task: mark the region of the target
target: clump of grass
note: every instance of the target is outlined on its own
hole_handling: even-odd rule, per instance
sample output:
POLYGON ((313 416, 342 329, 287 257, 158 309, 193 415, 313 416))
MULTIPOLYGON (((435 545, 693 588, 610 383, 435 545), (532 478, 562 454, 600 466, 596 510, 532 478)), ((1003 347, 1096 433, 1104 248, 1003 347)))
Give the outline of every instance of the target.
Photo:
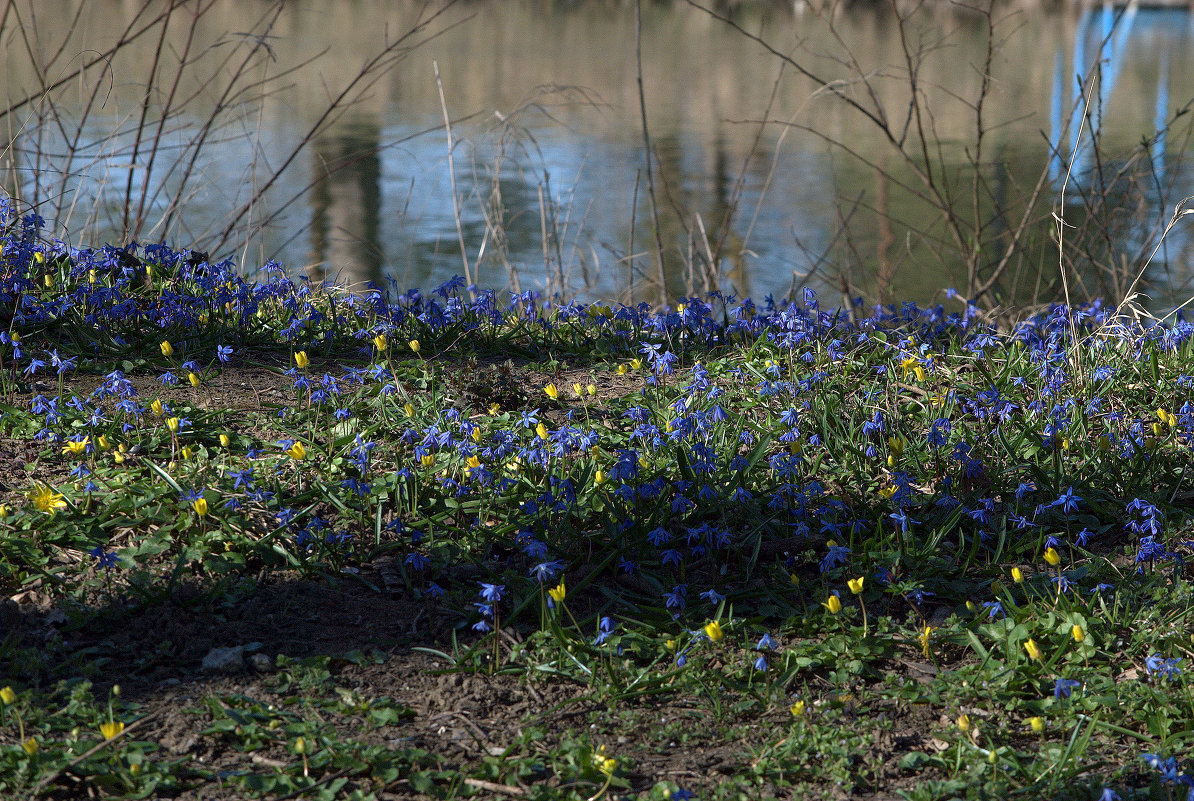
MULTIPOLYGON (((569 682, 604 709, 608 723, 552 741, 547 758, 529 742, 509 746, 503 761, 451 766, 415 747, 356 746, 315 710, 280 711, 246 697, 209 699, 203 734, 249 752, 267 742, 290 751, 271 771, 237 774, 244 794, 295 793, 332 781, 369 794, 400 780, 447 797, 494 783, 543 782, 541 797, 684 797, 690 788, 634 771, 635 753, 617 753, 612 735, 651 698, 680 697, 699 707, 717 737, 744 736, 752 749, 730 782, 743 793, 903 792, 909 799, 968 793, 1109 798, 1143 784, 1188 786, 1180 758, 1194 706, 1183 661, 1190 652, 1189 506, 1191 326, 1145 327, 1098 304, 1054 307, 1005 331, 983 323, 974 306, 877 308, 865 319, 822 307, 814 294, 764 305, 719 294, 666 308, 545 303, 531 292, 501 296, 451 281, 429 292, 354 294, 289 278, 274 264, 255 282, 165 247, 85 250, 42 241, 36 217, 15 220, 7 204, 2 212, 0 432, 35 455, 0 507, 0 581, 9 595, 36 582, 61 601, 135 596, 148 605, 170 597, 184 573, 213 581, 287 571, 318 578, 396 556, 407 593, 461 621, 456 648, 437 652, 456 671, 569 682), (271 370, 275 400, 225 403, 227 377, 247 368, 271 370), (926 708, 910 747, 879 751, 884 729, 926 708)), ((214 780, 127 734, 141 718, 114 694, 105 711, 85 684, 67 684, 7 657, 0 735, 0 789, 27 794, 71 776, 114 795, 144 795, 214 780)), ((278 691, 312 699, 333 680, 325 671, 304 684, 290 673, 278 691)), ((657 724, 644 737, 693 737, 657 724)), ((366 708, 344 700, 336 715, 361 715, 366 708)))

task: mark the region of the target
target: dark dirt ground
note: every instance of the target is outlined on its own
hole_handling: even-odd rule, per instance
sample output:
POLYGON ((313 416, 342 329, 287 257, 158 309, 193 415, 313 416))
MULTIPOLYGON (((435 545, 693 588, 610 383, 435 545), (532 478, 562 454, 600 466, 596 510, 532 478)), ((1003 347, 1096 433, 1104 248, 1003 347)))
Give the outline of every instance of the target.
MULTIPOLYGON (((448 672, 445 659, 412 648, 420 646, 451 652, 454 632, 465 642, 471 633, 459 612, 407 596, 384 561, 359 566, 358 572, 305 580, 277 571, 217 589, 184 583, 166 598, 139 605, 96 599, 86 607, 69 606, 37 581, 0 600, 0 623, 4 629, 0 674, 29 686, 48 686, 68 676, 87 676, 101 699, 112 684, 120 683, 122 700, 144 718, 128 736, 160 745, 162 759, 188 758, 209 771, 269 771, 296 758, 278 745, 248 754, 200 732, 212 724, 204 699, 240 696, 266 701, 277 694, 277 668, 260 662, 228 675, 208 675, 200 664, 213 648, 246 646, 275 666, 278 658, 328 657, 334 684, 368 698, 389 697, 414 713, 395 727, 357 727, 349 716, 330 721, 346 738, 426 750, 443 758, 445 767, 476 765, 512 749, 516 756, 548 751, 563 736, 581 736, 605 743, 621 761, 620 771, 637 794, 666 779, 706 797, 730 777, 749 774, 760 752, 791 719, 786 707, 715 719, 707 699, 675 692, 603 704, 591 688, 561 679, 448 672), (529 726, 542 731, 543 738, 529 745, 519 739, 529 726), (339 658, 354 651, 376 656, 363 661, 339 658)), ((876 732, 873 750, 858 757, 870 778, 859 782, 853 794, 821 786, 824 797, 888 799, 909 780, 895 762, 909 750, 933 750, 929 731, 940 724, 927 707, 893 704, 880 710, 858 709, 857 726, 876 732)), ((156 397, 219 409, 245 410, 289 402, 291 380, 266 364, 228 369, 200 391, 183 384, 163 389, 152 375, 130 376, 144 405, 156 397)), ((548 408, 541 387, 550 379, 563 388, 595 381, 600 397, 624 394, 639 383, 634 378, 574 369, 548 374, 524 366, 511 371, 494 363, 471 368, 460 381, 461 394, 493 384, 493 370, 501 372, 506 398, 548 408)), ((38 459, 39 444, 0 438, 0 501, 22 503, 31 478, 56 482, 68 472, 65 459, 38 459)), ((187 801, 240 798, 236 786, 208 783, 177 796, 187 801)), ((34 394, 57 395, 57 382, 46 379, 8 401, 25 409, 34 394)), ((517 797, 524 792, 515 784, 499 788, 473 783, 481 798, 517 797)), ((54 798, 86 798, 85 788, 64 777, 52 792, 54 798)), ((384 799, 424 798, 401 780, 378 793, 384 799)), ((68 387, 83 396, 103 380, 95 375, 69 379, 68 387)), ((763 779, 754 790, 759 798, 794 796, 763 779)), ((309 373, 334 372, 335 364, 313 358, 309 373)), ((793 772, 816 776, 816 765, 793 765, 793 772)), ((509 628, 508 639, 523 635, 509 628)))

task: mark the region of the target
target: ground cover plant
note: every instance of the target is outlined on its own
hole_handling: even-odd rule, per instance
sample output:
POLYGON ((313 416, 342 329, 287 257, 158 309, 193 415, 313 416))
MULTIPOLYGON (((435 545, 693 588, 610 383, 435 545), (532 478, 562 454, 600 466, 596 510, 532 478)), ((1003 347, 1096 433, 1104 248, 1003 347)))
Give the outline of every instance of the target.
POLYGON ((671 308, 547 302, 531 293, 497 295, 452 281, 430 292, 312 286, 268 264, 252 282, 200 255, 159 246, 82 249, 42 238, 39 220, 4 206, 0 264, 0 585, 0 793, 6 797, 349 798, 1189 798, 1191 598, 1189 569, 1191 326, 1144 326, 1106 306, 1056 307, 1011 329, 996 330, 975 306, 825 309, 810 291, 790 301, 697 297, 671 308))

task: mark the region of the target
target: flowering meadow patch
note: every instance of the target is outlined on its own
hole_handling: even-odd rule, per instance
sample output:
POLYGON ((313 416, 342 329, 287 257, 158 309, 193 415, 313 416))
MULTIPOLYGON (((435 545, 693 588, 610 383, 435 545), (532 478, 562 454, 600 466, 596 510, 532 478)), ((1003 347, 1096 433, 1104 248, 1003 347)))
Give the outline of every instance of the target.
MULTIPOLYGON (((598 700, 610 731, 647 696, 733 697, 708 713, 728 738, 735 714, 768 722, 732 780, 743 793, 789 797, 831 785, 929 798, 982 786, 991 797, 1032 787, 1059 797, 1095 797, 1149 781, 1140 760, 1121 756, 1126 741, 1173 785, 1189 784, 1171 756, 1194 709, 1182 660, 1190 651, 1188 552, 1192 417, 1191 325, 1143 326, 1100 305, 1050 308, 1007 331, 994 328, 975 306, 824 309, 810 290, 791 302, 716 295, 665 307, 548 301, 531 292, 500 294, 451 281, 429 292, 313 286, 268 263, 257 280, 164 246, 84 249, 43 239, 37 217, 17 218, 7 203, 0 211, 0 436, 27 449, 0 498, 0 582, 11 597, 34 582, 85 606, 101 585, 106 597, 154 597, 149 588, 175 588, 181 574, 216 583, 234 575, 369 576, 386 559, 405 598, 456 620, 452 644, 437 650, 456 672, 568 681, 598 700), (868 763, 878 731, 901 717, 886 706, 917 719, 904 752, 868 763), (255 369, 269 392, 241 391, 230 405, 229 381, 255 369)), ((60 781, 66 766, 114 794, 203 783, 130 735, 136 711, 113 694, 103 715, 78 687, 50 691, 12 658, 1 661, 0 790, 26 790, 60 781), (84 717, 103 743, 80 735, 64 736, 84 717), (79 695, 73 707, 48 701, 62 692, 79 695)), ((336 774, 364 797, 418 773, 421 790, 543 783, 541 797, 694 797, 668 776, 644 774, 613 740, 559 740, 552 769, 502 760, 453 767, 460 782, 410 756, 387 780, 366 764, 322 758, 339 747, 292 722, 261 730, 262 743, 291 735, 271 787, 295 792, 336 774)), ((238 777, 245 793, 265 791, 252 772, 238 777)))

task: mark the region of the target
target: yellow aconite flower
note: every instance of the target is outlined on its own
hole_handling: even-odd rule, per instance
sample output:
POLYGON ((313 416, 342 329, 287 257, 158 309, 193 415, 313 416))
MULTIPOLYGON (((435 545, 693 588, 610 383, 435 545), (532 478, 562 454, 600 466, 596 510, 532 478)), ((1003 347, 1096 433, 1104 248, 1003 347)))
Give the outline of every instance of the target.
POLYGON ((489 407, 488 411, 491 416, 496 416, 501 412, 501 408, 498 403, 494 402, 489 407))
POLYGON ((794 718, 799 718, 804 714, 806 707, 805 700, 798 700, 790 706, 789 711, 794 718))
POLYGON ((589 396, 595 396, 596 392, 596 388, 594 384, 591 383, 586 386, 586 391, 589 396))
POLYGON ((632 369, 637 370, 641 369, 642 365, 642 360, 639 358, 635 358, 631 360, 630 365, 632 369))
POLYGON ((1167 424, 1172 428, 1175 424, 1175 419, 1173 415, 1169 413, 1165 408, 1157 408, 1156 413, 1161 422, 1167 424))
POLYGON ((555 587, 548 590, 548 594, 555 603, 560 603, 564 601, 566 594, 565 582, 562 579, 561 582, 555 587))
POLYGON ((471 439, 476 443, 480 443, 482 437, 482 433, 480 427, 474 427, 470 434, 471 439))
POLYGON ((408 417, 413 416, 414 412, 414 408, 412 404, 406 403, 404 406, 404 412, 408 417))
POLYGON ((896 492, 896 487, 893 485, 880 488, 878 492, 881 498, 888 499, 894 496, 895 490, 896 492))
POLYGON ((155 399, 152 403, 150 408, 156 416, 161 416, 164 412, 164 408, 161 399, 155 399))
POLYGON ((193 372, 189 372, 187 378, 192 387, 197 388, 199 387, 201 382, 199 376, 193 372))
POLYGON ((186 461, 190 460, 194 454, 193 449, 189 446, 182 446, 180 453, 183 460, 186 461))
POLYGON ((111 442, 107 439, 106 435, 100 435, 97 439, 97 443, 101 449, 105 451, 111 448, 111 442))
POLYGON ((841 611, 842 607, 839 597, 831 594, 826 601, 822 605, 828 609, 830 613, 836 615, 841 611))
POLYGON ((303 369, 309 365, 309 358, 305 351, 298 351, 294 353, 294 359, 298 368, 303 369))
POLYGON ((1085 633, 1081 625, 1076 624, 1072 626, 1071 635, 1075 642, 1080 643, 1084 641, 1085 637, 1085 633))
POLYGON ((174 350, 171 343, 167 340, 160 342, 160 350, 163 355, 168 358, 173 356, 174 350))
POLYGON ((15 692, 10 686, 6 686, 2 689, 0 689, 0 700, 6 705, 10 705, 14 703, 17 697, 15 692))
POLYGON ((619 364, 616 369, 617 375, 626 375, 629 371, 628 365, 624 364, 619 364))
POLYGON ((918 381, 925 381, 925 375, 923 367, 915 357, 910 357, 902 360, 900 365, 906 377, 909 373, 915 374, 918 381))
POLYGON ((919 634, 918 639, 921 645, 923 655, 926 659, 930 658, 930 644, 931 634, 935 630, 926 623, 919 634))
POLYGON ((207 515, 208 511, 208 505, 205 498, 201 497, 193 501, 192 506, 197 515, 201 518, 207 515))
POLYGON ((601 470, 596 470, 594 477, 594 481, 595 485, 600 486, 605 482, 605 476, 601 470))
POLYGON ((1045 551, 1043 555, 1044 560, 1051 566, 1055 566, 1059 564, 1061 560, 1059 554, 1053 547, 1049 547, 1045 551))
POLYGON ((724 634, 718 621, 712 621, 704 627, 704 631, 711 641, 715 642, 719 641, 723 638, 724 634))
POLYGON ((67 504, 62 494, 56 493, 50 486, 41 483, 37 488, 30 493, 30 498, 34 506, 39 510, 53 515, 58 510, 66 508, 67 504))
POLYGON ((1011 570, 1011 574, 1013 581, 1017 584, 1023 583, 1024 579, 1023 573, 1019 567, 1013 567, 1011 570))
POLYGON ((968 733, 971 728, 971 722, 967 714, 961 714, 957 719, 957 727, 964 733, 968 733))
POLYGON ((107 739, 112 739, 124 731, 124 723, 120 721, 110 721, 105 723, 100 724, 99 729, 100 733, 107 739))
POLYGON ((47 274, 44 277, 44 284, 47 289, 53 288, 55 283, 54 276, 47 274))
POLYGON ((537 424, 536 429, 537 436, 541 439, 546 440, 548 439, 548 431, 545 425, 541 422, 537 424))
POLYGON ((226 434, 219 434, 219 442, 222 448, 227 448, 230 446, 230 437, 226 434))
POLYGON ((411 350, 416 353, 420 352, 421 346, 419 340, 413 338, 408 344, 411 350))
POLYGON ((549 383, 544 388, 545 393, 551 400, 557 400, 559 396, 558 388, 553 383, 549 383))
POLYGON ((858 595, 862 593, 865 577, 862 576, 857 578, 847 580, 847 584, 852 594, 858 595))
POLYGON ((1032 716, 1029 721, 1029 726, 1031 727, 1032 731, 1038 734, 1043 733, 1045 727, 1045 723, 1043 718, 1039 716, 1032 716))
POLYGON ((38 752, 39 748, 39 743, 34 737, 30 737, 22 743, 22 748, 27 754, 31 756, 38 752))
POLYGON ((8 513, 8 508, 6 504, 0 504, 0 518, 7 517, 8 513))
POLYGON ((573 391, 578 397, 582 397, 584 393, 583 387, 578 383, 573 383, 573 391))
POLYGON ((385 350, 388 344, 388 340, 384 334, 380 334, 373 338, 372 342, 377 350, 385 350))
POLYGON ((305 447, 301 441, 295 441, 285 452, 294 460, 299 461, 304 459, 306 455, 305 447))
POLYGON ((44 252, 40 251, 35 251, 34 256, 35 262, 39 264, 43 264, 45 260, 44 252))
POLYGON ((435 465, 435 456, 432 454, 424 454, 420 459, 422 466, 429 468, 435 465))
POLYGON ((173 434, 178 432, 180 423, 179 418, 175 417, 171 417, 166 420, 167 427, 173 434))
POLYGON ((466 460, 466 466, 465 470, 466 474, 477 468, 481 467, 481 463, 479 457, 474 454, 466 460))
POLYGON ((904 438, 897 436, 893 436, 888 438, 887 442, 892 455, 898 458, 903 454, 905 443, 904 438))
POLYGON ((68 453, 77 456, 84 454, 89 443, 89 437, 85 437, 80 441, 71 441, 66 443, 62 451, 65 455, 68 453))
POLYGON ((1024 648, 1029 657, 1035 660, 1041 660, 1042 654, 1039 648, 1033 639, 1029 638, 1024 643, 1024 648))
POLYGON ((603 775, 610 776, 616 768, 618 761, 614 758, 605 756, 605 748, 602 744, 594 754, 593 760, 594 765, 603 775))

